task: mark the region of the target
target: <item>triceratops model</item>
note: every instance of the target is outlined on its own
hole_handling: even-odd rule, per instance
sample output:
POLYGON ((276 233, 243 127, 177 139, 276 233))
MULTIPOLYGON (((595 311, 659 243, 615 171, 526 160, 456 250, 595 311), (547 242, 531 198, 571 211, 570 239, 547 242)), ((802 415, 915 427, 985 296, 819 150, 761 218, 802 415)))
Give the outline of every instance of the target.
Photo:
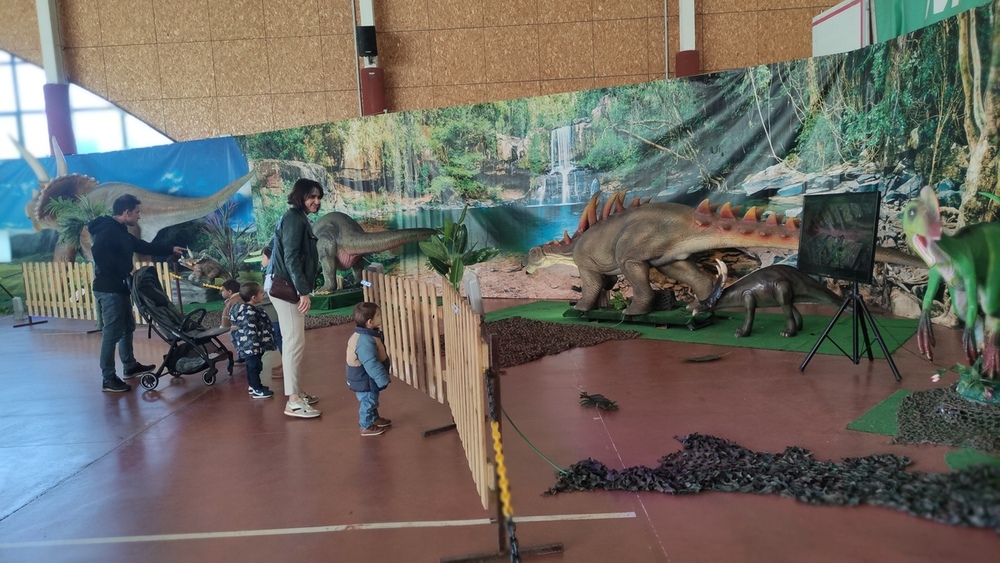
POLYGON ((206 252, 202 251, 199 255, 195 256, 190 249, 186 249, 188 255, 179 259, 180 265, 190 269, 189 280, 193 282, 204 281, 211 284, 216 278, 224 278, 229 279, 230 273, 218 262, 209 258, 206 252))
MULTIPOLYGON (((696 208, 668 202, 641 203, 636 199, 627 210, 624 205, 624 192, 618 192, 607 201, 599 217, 596 211, 598 193, 590 200, 575 236, 532 248, 525 260, 526 272, 530 275, 535 269, 558 264, 576 264, 580 274, 582 296, 574 308, 585 312, 595 308, 608 276, 623 275, 633 288, 633 300, 623 313, 627 315, 639 315, 651 312, 654 296, 649 280, 649 270, 654 268, 664 275, 689 286, 700 299, 708 298, 712 285, 712 278, 688 258, 695 253, 724 248, 768 247, 793 250, 798 248, 799 226, 792 218, 782 220, 775 214, 769 214, 764 221, 756 208, 750 208, 740 220, 727 202, 716 213, 706 199, 696 208)), ((876 260, 909 265, 923 265, 919 259, 897 251, 878 248, 876 252, 876 260)))
MULTIPOLYGON (((980 374, 987 379, 996 379, 1000 369, 1000 356, 997 351, 1000 340, 1000 223, 993 222, 968 225, 950 236, 943 233, 937 196, 932 188, 924 187, 918 197, 907 204, 903 212, 902 224, 910 246, 931 267, 918 326, 917 341, 918 349, 929 361, 933 359, 932 349, 935 343, 930 320, 931 305, 943 280, 948 288, 955 314, 964 321, 963 348, 971 366, 978 358, 981 345, 983 360, 980 374), (976 342, 976 325, 980 310, 984 318, 982 341, 976 342)), ((999 201, 992 194, 982 194, 999 201)))
POLYGON ((779 264, 757 269, 726 288, 727 268, 724 262, 717 259, 719 274, 711 295, 705 300, 688 306, 694 314, 725 308, 745 307, 745 322, 735 333, 735 337, 745 337, 751 334, 756 308, 780 306, 786 317, 786 327, 780 334, 784 337, 794 337, 802 328, 803 322, 801 314, 793 304, 798 303, 822 303, 837 306, 843 304, 843 299, 819 282, 791 266, 779 264))
POLYGON ((321 290, 329 291, 342 288, 342 280, 336 276, 337 270, 353 269, 356 281, 361 279, 361 265, 359 261, 362 256, 391 249, 407 243, 425 240, 435 233, 435 229, 425 228, 415 228, 378 232, 365 232, 357 221, 342 212, 331 212, 320 217, 313 225, 313 230, 318 239, 317 246, 320 261, 324 275, 325 282, 321 290))

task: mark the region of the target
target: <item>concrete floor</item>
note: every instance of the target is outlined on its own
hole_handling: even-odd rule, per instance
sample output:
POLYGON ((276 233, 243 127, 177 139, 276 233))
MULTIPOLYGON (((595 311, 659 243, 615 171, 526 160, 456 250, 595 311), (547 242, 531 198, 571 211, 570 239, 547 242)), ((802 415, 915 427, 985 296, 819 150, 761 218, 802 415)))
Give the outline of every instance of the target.
MULTIPOLYGON (((242 365, 209 388, 198 375, 163 379, 155 391, 136 390, 121 395, 101 393, 97 356, 101 335, 87 333, 93 322, 51 319, 45 324, 15 329, 10 316, 0 320, 0 501, 0 561, 271 561, 344 561, 419 562, 498 549, 497 529, 480 503, 456 432, 424 437, 422 432, 451 422, 448 408, 397 381, 383 395, 381 411, 395 423, 380 437, 359 436, 356 402, 343 382, 343 350, 353 327, 345 325, 307 331, 307 391, 320 397, 321 419, 293 419, 283 415, 280 379, 270 383, 280 397, 268 400, 249 399, 242 365)), ((819 460, 888 453, 910 456, 917 471, 944 472, 946 446, 889 445, 887 437, 845 430, 845 425, 898 389, 929 389, 931 372, 960 360, 960 332, 938 328, 934 364, 917 356, 914 338, 893 354, 904 381, 896 383, 884 359, 854 365, 844 356, 817 356, 801 374, 802 354, 642 340, 617 341, 570 351, 506 370, 502 378, 504 409, 530 443, 560 468, 591 456, 612 467, 658 464, 659 457, 681 449, 673 437, 696 432, 723 437, 755 450, 780 451, 791 444, 809 448, 819 460), (618 401, 621 411, 605 412, 579 407, 580 387, 618 401), (727 354, 721 361, 691 364, 682 359, 707 354, 727 354)), ((948 526, 880 507, 816 507, 785 498, 722 493, 675 496, 653 493, 594 492, 541 496, 555 481, 555 470, 505 422, 504 443, 520 546, 562 542, 566 551, 547 560, 656 562, 997 561, 1000 538, 994 531, 948 526)), ((140 361, 159 361, 167 346, 140 327, 134 339, 140 361)), ((490 310, 521 302, 490 301, 490 310)))

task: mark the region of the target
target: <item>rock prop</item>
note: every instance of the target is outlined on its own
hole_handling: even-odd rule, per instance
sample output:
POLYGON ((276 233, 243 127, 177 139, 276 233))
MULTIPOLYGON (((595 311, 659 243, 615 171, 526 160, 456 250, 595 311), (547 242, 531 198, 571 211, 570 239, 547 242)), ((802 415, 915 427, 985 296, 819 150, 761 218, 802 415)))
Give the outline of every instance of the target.
POLYGON ((912 461, 905 457, 886 454, 844 459, 840 462, 817 461, 804 447, 789 447, 782 453, 755 452, 727 440, 707 435, 692 434, 677 438, 683 446, 682 451, 664 456, 656 468, 640 466, 614 470, 593 459, 583 460, 571 466, 545 494, 590 490, 653 491, 671 494, 687 494, 710 491, 774 494, 818 505, 852 505, 869 504, 891 508, 943 523, 993 529, 1000 534, 1000 466, 976 465, 953 473, 939 474, 905 471, 912 461))

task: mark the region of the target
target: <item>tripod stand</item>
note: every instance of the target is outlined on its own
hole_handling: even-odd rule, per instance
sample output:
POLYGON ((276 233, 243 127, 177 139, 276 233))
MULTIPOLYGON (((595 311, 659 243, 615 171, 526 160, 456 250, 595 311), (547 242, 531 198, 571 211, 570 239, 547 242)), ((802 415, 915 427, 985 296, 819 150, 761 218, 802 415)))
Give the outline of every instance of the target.
POLYGON ((800 371, 804 371, 810 361, 848 306, 852 305, 852 337, 853 343, 852 354, 849 354, 835 342, 831 338, 830 342, 849 358, 856 366, 860 361, 858 332, 859 324, 864 340, 865 348, 870 362, 875 360, 874 358, 868 331, 869 326, 888 362, 896 381, 901 381, 901 377, 869 310, 858 292, 858 282, 854 281, 852 285, 851 293, 845 298, 843 303, 803 362, 800 366, 800 371))

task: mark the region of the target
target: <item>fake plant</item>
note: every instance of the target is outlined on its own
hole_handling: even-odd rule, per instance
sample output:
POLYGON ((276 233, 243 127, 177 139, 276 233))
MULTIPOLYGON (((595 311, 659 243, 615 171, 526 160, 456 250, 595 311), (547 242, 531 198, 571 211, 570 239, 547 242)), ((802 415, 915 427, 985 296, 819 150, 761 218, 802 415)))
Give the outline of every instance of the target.
POLYGON ((467 205, 463 210, 458 220, 453 222, 450 218, 445 218, 444 225, 436 230, 429 240, 419 243, 419 247, 427 259, 427 265, 449 282, 457 291, 464 274, 465 267, 490 260, 500 253, 499 249, 492 247, 484 247, 477 250, 475 242, 469 247, 468 230, 464 222, 468 208, 467 205))

